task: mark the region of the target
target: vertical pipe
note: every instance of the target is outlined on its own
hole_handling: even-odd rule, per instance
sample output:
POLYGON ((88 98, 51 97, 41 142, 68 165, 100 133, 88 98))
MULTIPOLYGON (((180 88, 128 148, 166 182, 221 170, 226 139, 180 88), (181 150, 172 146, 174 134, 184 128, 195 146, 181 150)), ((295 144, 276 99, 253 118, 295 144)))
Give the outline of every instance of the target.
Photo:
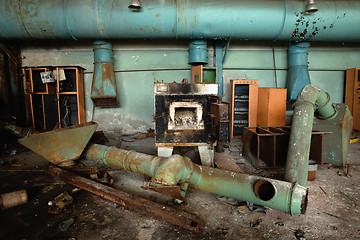
POLYGON ((223 73, 223 45, 222 41, 217 41, 215 45, 215 62, 217 74, 218 93, 218 95, 221 99, 223 96, 224 92, 223 73))
POLYGON ((321 89, 312 85, 308 85, 300 91, 296 101, 294 111, 293 113, 292 128, 290 137, 285 170, 285 180, 294 183, 298 183, 303 186, 306 186, 308 170, 308 164, 313 123, 314 112, 316 111, 318 117, 325 120, 332 119, 336 116, 337 112, 332 103, 328 94, 321 89))
POLYGON ((92 86, 91 93, 91 98, 95 106, 100 107, 118 107, 119 105, 117 94, 116 82, 114 68, 113 64, 112 45, 110 42, 100 41, 94 41, 94 69, 92 86))
POLYGON ((308 70, 308 48, 311 44, 307 42, 301 42, 299 43, 291 43, 288 49, 288 65, 287 88, 287 100, 288 104, 291 100, 295 100, 300 90, 310 83, 309 75, 308 70))

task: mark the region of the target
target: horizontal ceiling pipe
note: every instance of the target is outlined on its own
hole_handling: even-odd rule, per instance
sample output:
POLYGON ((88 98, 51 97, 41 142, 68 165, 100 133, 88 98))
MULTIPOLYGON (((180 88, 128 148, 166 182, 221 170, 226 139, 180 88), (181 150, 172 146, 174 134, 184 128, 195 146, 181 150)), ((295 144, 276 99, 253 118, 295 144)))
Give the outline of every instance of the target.
POLYGON ((312 85, 307 85, 300 91, 295 104, 291 129, 292 129, 290 137, 286 163, 285 172, 285 180, 294 183, 298 183, 305 187, 307 182, 310 147, 314 113, 316 111, 317 116, 321 119, 328 120, 332 119, 336 116, 337 112, 332 102, 328 93, 317 87, 312 85))
POLYGON ((107 165, 117 167, 129 171, 140 173, 152 177, 150 185, 158 186, 159 185, 171 186, 182 185, 187 182, 196 189, 203 191, 233 198, 242 201, 248 201, 260 205, 272 208, 295 215, 305 213, 307 202, 307 189, 297 184, 266 178, 239 173, 232 172, 194 164, 187 157, 183 157, 179 155, 174 155, 168 158, 163 158, 107 146, 89 143, 83 154, 86 159, 95 161, 99 161, 107 165))
POLYGON ((0 39, 110 39, 143 38, 201 39, 222 39, 226 38, 248 40, 332 41, 360 41, 360 1, 345 0, 331 1, 316 1, 319 12, 305 15, 306 1, 284 0, 245 0, 241 1, 223 0, 192 1, 188 0, 141 0, 141 11, 132 12, 128 7, 129 1, 79 0, 34 0, 30 1, 22 0, 16 1, 0 0, 0 39))

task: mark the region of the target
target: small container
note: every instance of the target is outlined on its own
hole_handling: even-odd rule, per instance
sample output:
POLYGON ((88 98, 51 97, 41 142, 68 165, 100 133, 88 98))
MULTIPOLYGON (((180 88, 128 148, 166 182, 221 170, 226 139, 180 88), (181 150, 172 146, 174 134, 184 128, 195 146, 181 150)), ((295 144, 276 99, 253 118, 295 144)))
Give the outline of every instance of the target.
POLYGON ((23 204, 25 204, 28 200, 28 198, 26 190, 21 190, 19 191, 13 192, 0 195, 0 208, 2 209, 6 209, 17 206, 23 204))
POLYGON ((306 178, 310 181, 311 181, 315 180, 316 172, 318 167, 318 163, 317 162, 313 160, 309 160, 308 171, 308 178, 306 178))

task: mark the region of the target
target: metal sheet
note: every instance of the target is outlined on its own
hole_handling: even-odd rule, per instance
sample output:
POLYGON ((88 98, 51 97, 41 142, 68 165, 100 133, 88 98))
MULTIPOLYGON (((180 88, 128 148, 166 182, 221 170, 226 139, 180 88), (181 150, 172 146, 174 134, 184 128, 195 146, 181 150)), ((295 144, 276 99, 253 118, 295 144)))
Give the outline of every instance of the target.
POLYGON ((73 160, 79 158, 96 129, 98 125, 92 122, 82 124, 66 128, 35 134, 19 139, 19 143, 23 145, 46 159, 56 165, 65 166, 69 166, 73 165, 73 160))

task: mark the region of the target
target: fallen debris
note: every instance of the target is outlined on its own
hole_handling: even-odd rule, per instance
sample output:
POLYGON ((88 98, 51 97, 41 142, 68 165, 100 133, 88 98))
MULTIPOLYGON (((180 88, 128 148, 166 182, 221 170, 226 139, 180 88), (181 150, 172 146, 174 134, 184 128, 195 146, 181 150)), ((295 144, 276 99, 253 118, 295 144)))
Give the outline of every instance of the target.
POLYGON ((101 171, 96 167, 91 167, 90 170, 90 177, 91 179, 104 184, 111 186, 114 182, 114 181, 110 175, 107 171, 101 171))
POLYGON ((107 200, 108 200, 133 210, 142 214, 146 214, 152 217, 156 217, 162 220, 181 227, 196 232, 198 232, 204 228, 204 221, 192 214, 182 211, 154 202, 150 201, 129 193, 124 192, 96 182, 79 176, 59 168, 51 166, 46 171, 55 177, 57 177, 65 182, 81 188, 107 200))
POLYGON ((258 212, 263 213, 265 214, 267 210, 267 208, 259 205, 254 204, 250 202, 246 202, 247 206, 248 207, 250 211, 254 212, 258 212))
POLYGON ((59 224, 59 229, 62 231, 67 231, 68 228, 74 223, 74 219, 72 218, 69 219, 64 221, 59 224))
POLYGON ((320 186, 319 187, 325 195, 326 194, 327 194, 324 189, 320 186))
POLYGON ((296 230, 294 234, 295 234, 295 237, 299 240, 305 239, 305 232, 299 229, 297 230, 296 230))
POLYGON ((91 142, 99 144, 104 144, 110 141, 105 137, 103 130, 102 132, 102 130, 100 131, 95 131, 93 135, 90 140, 91 142))
POLYGON ((240 172, 241 173, 243 172, 241 168, 237 165, 231 157, 223 155, 216 153, 215 154, 214 161, 216 166, 220 169, 236 172, 240 172))
POLYGON ((0 208, 4 210, 9 208, 14 207, 19 205, 24 204, 28 201, 28 198, 26 190, 19 190, 21 191, 17 191, 0 195, 0 208))
POLYGON ((54 214, 58 214, 67 206, 73 202, 73 198, 66 192, 62 193, 53 199, 55 200, 53 200, 48 202, 48 204, 50 207, 48 211, 49 212, 54 214))

